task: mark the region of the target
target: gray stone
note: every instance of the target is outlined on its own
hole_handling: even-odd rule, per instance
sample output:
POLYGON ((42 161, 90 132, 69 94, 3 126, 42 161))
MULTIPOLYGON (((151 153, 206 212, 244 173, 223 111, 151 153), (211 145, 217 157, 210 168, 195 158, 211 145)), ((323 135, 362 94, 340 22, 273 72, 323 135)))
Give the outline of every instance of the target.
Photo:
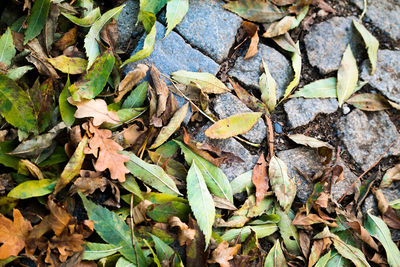
POLYGON ((282 97, 286 88, 290 82, 293 78, 293 71, 290 62, 284 56, 274 49, 262 44, 258 44, 258 53, 253 57, 249 59, 244 60, 244 55, 240 56, 236 61, 235 66, 229 71, 229 75, 233 76, 245 85, 254 89, 259 89, 259 78, 262 74, 260 68, 262 64, 262 58, 268 66, 270 72, 272 76, 275 80, 277 84, 277 94, 278 98, 282 97))
MULTIPOLYGON (((400 39, 400 2, 397 0, 388 0, 384 1, 380 0, 367 0, 367 9, 365 17, 371 20, 373 24, 380 28, 380 29, 388 34, 392 39, 396 40, 400 39)), ((360 9, 364 8, 363 0, 351 0, 351 2, 355 3, 360 9)))
POLYGON ((356 56, 356 51, 363 49, 361 38, 352 25, 352 19, 355 17, 333 17, 333 18, 318 24, 312 26, 309 33, 304 38, 308 59, 311 65, 318 68, 321 73, 324 74, 337 70, 339 67, 342 56, 349 42, 353 52, 356 56))
MULTIPOLYGON (((252 112, 244 103, 240 101, 237 97, 230 93, 226 93, 217 95, 213 101, 214 109, 218 115, 220 119, 223 119, 236 114, 248 112, 252 112)), ((259 119, 252 129, 242 136, 251 142, 256 143, 261 143, 266 136, 266 127, 264 121, 261 119, 259 119)))
MULTIPOLYGON (((312 193, 314 185, 297 172, 296 168, 302 172, 311 176, 320 171, 324 168, 321 162, 321 158, 315 150, 303 147, 299 147, 292 149, 278 152, 277 155, 280 159, 286 163, 288 167, 288 172, 289 176, 295 179, 297 190, 297 197, 304 203, 312 193)), ((344 171, 344 179, 332 185, 332 199, 338 200, 347 190, 350 186, 357 178, 340 158, 337 164, 343 167, 344 171)), ((354 192, 352 188, 350 194, 354 192)))
POLYGON ((258 157, 255 155, 249 154, 251 153, 242 146, 238 141, 233 138, 223 139, 210 139, 204 135, 204 131, 213 124, 209 123, 202 127, 200 131, 195 137, 196 140, 202 143, 210 145, 221 149, 221 151, 228 152, 233 154, 242 160, 241 162, 237 159, 222 163, 219 167, 224 171, 230 181, 231 181, 238 176, 252 169, 255 165, 257 161, 258 157))
POLYGON ((336 99, 311 99, 297 98, 293 98, 286 102, 284 105, 285 112, 287 113, 288 117, 289 124, 291 128, 294 128, 305 125, 312 121, 319 113, 324 113, 328 114, 332 113, 336 111, 338 107, 338 103, 336 99))
MULTIPOLYGON (((365 170, 377 160, 383 153, 386 149, 399 135, 394 124, 390 120, 388 115, 384 111, 376 112, 370 112, 366 113, 360 110, 355 109, 345 117, 342 117, 339 122, 340 136, 346 146, 348 151, 356 162, 365 170)), ((397 141, 393 146, 386 154, 386 156, 396 155, 400 155, 400 141, 397 141)))
POLYGON ((138 0, 129 0, 125 2, 125 6, 121 12, 118 18, 117 22, 118 32, 119 48, 125 51, 128 47, 129 42, 131 38, 135 39, 139 38, 144 31, 144 29, 141 23, 137 23, 137 19, 139 12, 140 7, 138 0))
POLYGON ((400 104, 400 51, 382 50, 378 50, 378 58, 377 67, 375 71, 371 77, 370 72, 370 64, 368 59, 364 61, 361 67, 361 78, 364 80, 369 82, 369 84, 377 89, 383 94, 390 99, 400 104))
POLYGON ((237 31, 241 27, 242 20, 240 17, 222 8, 223 1, 207 0, 191 0, 190 3, 188 12, 180 23, 175 28, 178 33, 193 46, 199 49, 219 63, 228 57, 229 50, 234 44, 237 31))
MULTIPOLYGON (((219 66, 215 61, 201 53, 201 52, 193 48, 188 44, 185 41, 179 34, 172 32, 164 39, 164 35, 166 30, 162 23, 156 22, 156 41, 154 45, 153 51, 150 56, 141 60, 135 62, 128 65, 125 72, 135 68, 137 64, 142 63, 150 65, 152 63, 159 69, 162 74, 168 75, 173 72, 180 70, 183 70, 195 72, 199 71, 208 72, 215 75, 218 72, 219 66)), ((138 47, 133 51, 132 55, 142 49, 145 36, 143 36, 140 41, 138 47)))

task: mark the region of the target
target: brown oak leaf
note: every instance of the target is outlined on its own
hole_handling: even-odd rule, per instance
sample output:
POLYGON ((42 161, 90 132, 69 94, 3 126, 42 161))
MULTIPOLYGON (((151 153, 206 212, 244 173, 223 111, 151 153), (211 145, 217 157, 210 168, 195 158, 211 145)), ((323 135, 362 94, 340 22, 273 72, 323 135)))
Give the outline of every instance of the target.
POLYGON ((76 106, 77 109, 74 115, 77 118, 93 117, 93 125, 98 126, 105 122, 113 123, 114 124, 120 122, 118 115, 115 111, 108 111, 107 107, 107 103, 102 99, 97 99, 85 100, 78 102, 73 101, 71 97, 67 99, 69 103, 76 106))
POLYGON ((229 267, 231 266, 229 262, 237 253, 241 246, 241 244, 237 244, 233 247, 229 247, 229 243, 226 241, 222 241, 218 246, 213 252, 212 254, 212 258, 207 262, 212 263, 219 263, 221 267, 229 267))
POLYGON ((84 154, 92 154, 98 158, 94 166, 95 170, 101 172, 109 169, 112 178, 120 181, 121 182, 125 182, 125 174, 129 173, 129 170, 125 167, 124 163, 129 161, 129 157, 121 154, 118 152, 123 150, 122 146, 121 146, 113 140, 111 139, 112 133, 110 130, 104 129, 99 129, 92 124, 92 122, 87 123, 89 124, 84 124, 83 127, 87 132, 87 133, 90 138, 88 145, 85 149, 84 154))
POLYGON ((12 221, 1 214, 0 215, 0 243, 4 243, 0 248, 0 259, 6 259, 11 256, 17 256, 20 251, 25 247, 25 241, 29 231, 32 229, 31 223, 27 220, 25 220, 19 210, 15 209, 14 208, 13 213, 14 221, 12 221))

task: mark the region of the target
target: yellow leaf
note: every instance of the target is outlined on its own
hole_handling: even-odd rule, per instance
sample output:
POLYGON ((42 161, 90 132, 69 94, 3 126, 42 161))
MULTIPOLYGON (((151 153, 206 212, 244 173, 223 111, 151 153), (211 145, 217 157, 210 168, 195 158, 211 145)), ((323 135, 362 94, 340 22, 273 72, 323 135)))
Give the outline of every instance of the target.
POLYGON ((53 58, 48 58, 47 60, 57 69, 64 73, 71 74, 80 74, 85 72, 86 70, 87 65, 87 61, 88 60, 77 57, 69 57, 63 55, 53 58))

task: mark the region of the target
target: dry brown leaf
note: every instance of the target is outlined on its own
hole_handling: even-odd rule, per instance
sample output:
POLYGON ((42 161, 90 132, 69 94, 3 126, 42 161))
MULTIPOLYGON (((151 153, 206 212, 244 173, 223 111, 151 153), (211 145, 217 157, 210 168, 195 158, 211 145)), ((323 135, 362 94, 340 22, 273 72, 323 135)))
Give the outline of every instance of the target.
POLYGON ((53 66, 49 63, 47 59, 48 57, 45 52, 38 40, 37 37, 26 44, 26 48, 30 49, 31 54, 25 58, 34 65, 38 70, 40 74, 47 76, 48 76, 54 79, 58 79, 60 78, 57 73, 53 66))
POLYGON ((136 205, 133 209, 133 219, 135 224, 139 224, 144 221, 146 221, 146 211, 149 206, 153 205, 153 203, 148 200, 143 200, 143 201, 136 205))
POLYGON ((218 246, 213 252, 210 260, 208 260, 208 263, 219 263, 221 267, 229 267, 231 266, 229 262, 237 253, 241 246, 241 244, 237 244, 233 247, 229 247, 229 243, 228 242, 224 240, 218 246))
POLYGON ((11 256, 17 256, 20 251, 25 247, 25 241, 28 235, 28 233, 32 228, 31 223, 27 220, 25 220, 19 210, 13 209, 13 215, 14 221, 12 221, 4 216, 5 215, 0 214, 0 242, 3 243, 0 248, 0 259, 6 259, 11 256))
POLYGON ((183 223, 178 217, 174 216, 173 216, 168 219, 168 222, 171 227, 178 227, 180 230, 178 237, 178 239, 180 246, 187 245, 189 245, 191 241, 195 238, 196 232, 196 230, 194 229, 190 229, 187 224, 183 223))
POLYGON ((315 214, 311 214, 311 213, 307 215, 301 213, 297 213, 296 216, 292 222, 293 225, 309 226, 310 225, 320 223, 326 223, 326 221, 322 219, 322 218, 315 214))
POLYGON ((299 231, 299 244, 302 252, 306 259, 308 256, 310 252, 311 241, 311 237, 304 231, 300 230, 302 231, 299 231))
POLYGON ((251 39, 251 41, 248 50, 245 55, 244 59, 247 59, 252 57, 257 54, 258 48, 259 39, 258 32, 258 26, 252 22, 244 21, 242 24, 243 29, 246 31, 247 37, 248 35, 251 39))
POLYGON ((224 198, 219 197, 214 195, 212 195, 215 207, 220 209, 233 210, 237 210, 237 208, 231 202, 224 198))
POLYGON ((323 0, 317 0, 318 3, 318 7, 323 10, 327 12, 329 12, 333 14, 337 13, 336 12, 332 7, 323 0))
POLYGON ((296 18, 292 16, 287 16, 283 18, 280 21, 274 22, 270 25, 266 31, 262 36, 266 38, 270 38, 282 35, 286 33, 290 30, 292 25, 296 20, 296 18))
POLYGON ((264 197, 269 188, 269 180, 267 174, 267 163, 265 160, 264 153, 261 153, 261 154, 254 168, 253 167, 252 181, 256 188, 256 204, 258 205, 264 197))
POLYGON ((377 251, 379 251, 379 247, 378 246, 367 230, 363 227, 359 221, 354 217, 352 220, 348 219, 348 222, 345 224, 347 225, 359 234, 361 240, 368 244, 369 246, 377 251))
POLYGON ((49 249, 57 249, 60 255, 59 254, 59 259, 62 263, 66 261, 68 257, 72 256, 74 253, 83 251, 84 247, 83 246, 85 242, 82 235, 77 233, 70 234, 69 232, 65 232, 60 236, 54 236, 49 243, 49 249))
POLYGON ((312 267, 319 259, 322 252, 324 248, 324 240, 320 239, 314 241, 312 246, 308 263, 308 267, 312 267))
POLYGON ((125 77, 120 83, 118 87, 118 94, 116 98, 114 100, 115 103, 120 102, 124 95, 133 89, 134 86, 141 80, 145 77, 148 70, 149 69, 147 65, 143 64, 138 64, 136 68, 129 72, 125 77))
POLYGON ((75 44, 77 40, 78 27, 76 26, 72 28, 67 32, 53 45, 55 49, 59 50, 60 51, 64 51, 66 48, 75 44))
POLYGON ((169 93, 168 87, 165 83, 161 78, 161 74, 159 70, 153 65, 152 65, 150 69, 150 73, 158 98, 156 117, 160 117, 164 112, 166 108, 167 100, 169 93))
POLYGON ((98 99, 84 100, 77 102, 73 101, 71 97, 68 100, 70 104, 75 105, 77 109, 74 115, 77 118, 93 117, 93 125, 98 126, 105 122, 113 123, 114 124, 120 122, 118 115, 115 111, 108 111, 107 107, 107 103, 102 99, 98 99))
POLYGON ((127 128, 123 130, 124 143, 130 146, 134 145, 142 134, 144 134, 149 129, 145 126, 141 120, 142 126, 142 127, 136 124, 133 124, 127 128))
POLYGON ((87 132, 90 138, 88 145, 85 149, 84 154, 92 154, 98 158, 94 166, 97 171, 104 171, 107 169, 109 169, 112 178, 120 181, 121 182, 125 182, 125 174, 129 173, 129 170, 125 167, 124 163, 129 161, 129 157, 118 152, 124 149, 117 143, 111 139, 112 135, 112 131, 105 129, 99 129, 90 122, 82 126, 87 132))
POLYGON ((34 164, 28 160, 24 159, 19 160, 25 165, 31 174, 39 180, 44 179, 43 175, 40 169, 34 164))
POLYGON ((50 197, 47 204, 50 211, 50 215, 46 216, 43 220, 47 223, 57 236, 58 236, 65 230, 72 218, 72 216, 67 212, 65 208, 58 205, 51 199, 50 197))
POLYGON ((321 192, 316 201, 315 200, 315 205, 317 205, 322 208, 327 208, 328 206, 329 194, 325 193, 326 192, 321 192))
POLYGON ((80 177, 75 180, 73 185, 71 187, 70 192, 74 194, 75 193, 79 190, 80 191, 86 196, 90 194, 93 194, 95 190, 100 189, 101 192, 104 192, 108 184, 108 179, 104 177, 103 177, 101 172, 97 172, 86 170, 81 170, 80 173, 80 177))
POLYGON ((115 51, 117 47, 118 39, 118 32, 117 21, 114 19, 113 19, 106 25, 105 25, 101 33, 101 37, 109 46, 113 51, 115 51))

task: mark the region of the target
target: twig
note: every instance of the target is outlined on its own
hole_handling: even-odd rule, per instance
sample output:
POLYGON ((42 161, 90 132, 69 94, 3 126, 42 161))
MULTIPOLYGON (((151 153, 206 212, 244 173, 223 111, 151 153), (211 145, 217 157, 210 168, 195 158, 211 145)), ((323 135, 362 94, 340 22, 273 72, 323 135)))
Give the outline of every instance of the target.
POLYGON ((343 195, 339 200, 338 203, 342 203, 341 202, 349 192, 360 179, 373 168, 380 162, 388 151, 398 140, 400 136, 398 136, 385 150, 375 163, 374 163, 365 171, 357 178, 343 195))
POLYGON ((265 114, 265 119, 267 127, 267 139, 269 152, 268 153, 268 162, 274 155, 274 132, 271 119, 270 119, 269 115, 265 114))

